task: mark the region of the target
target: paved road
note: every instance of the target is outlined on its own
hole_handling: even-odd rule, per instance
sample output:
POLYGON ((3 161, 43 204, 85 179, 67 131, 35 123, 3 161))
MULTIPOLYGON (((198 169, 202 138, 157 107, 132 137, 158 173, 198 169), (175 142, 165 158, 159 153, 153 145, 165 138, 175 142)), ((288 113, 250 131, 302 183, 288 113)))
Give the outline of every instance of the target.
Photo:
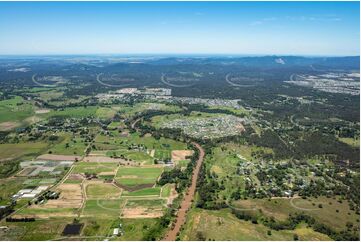
POLYGON ((203 148, 198 144, 193 142, 193 144, 199 151, 199 158, 198 158, 196 166, 193 172, 191 185, 188 189, 179 209, 177 215, 177 220, 174 227, 169 231, 167 233, 164 239, 162 240, 171 241, 175 241, 176 237, 182 226, 185 223, 186 219, 186 215, 191 206, 195 193, 197 180, 205 154, 203 148))

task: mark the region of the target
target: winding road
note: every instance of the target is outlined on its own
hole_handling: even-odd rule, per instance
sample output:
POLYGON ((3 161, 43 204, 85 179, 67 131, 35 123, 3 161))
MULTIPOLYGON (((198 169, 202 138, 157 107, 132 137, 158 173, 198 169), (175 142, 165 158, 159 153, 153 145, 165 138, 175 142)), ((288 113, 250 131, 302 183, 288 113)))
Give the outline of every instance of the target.
POLYGON ((194 142, 191 143, 199 150, 199 157, 197 161, 196 166, 193 172, 191 186, 188 188, 185 196, 178 211, 175 226, 170 229, 167 233, 163 240, 168 241, 175 241, 178 233, 179 233, 182 226, 185 222, 187 213, 191 206, 195 194, 197 181, 198 177, 204 158, 205 153, 202 147, 198 144, 194 142))

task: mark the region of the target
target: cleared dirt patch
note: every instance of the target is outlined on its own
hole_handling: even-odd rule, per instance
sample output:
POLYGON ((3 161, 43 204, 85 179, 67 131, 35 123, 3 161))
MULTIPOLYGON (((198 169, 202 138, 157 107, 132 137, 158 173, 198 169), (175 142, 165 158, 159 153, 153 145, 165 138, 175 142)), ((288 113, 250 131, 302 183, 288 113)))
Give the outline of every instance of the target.
POLYGON ((40 110, 36 110, 35 113, 38 114, 43 114, 48 113, 51 111, 48 109, 38 109, 40 110))
POLYGON ((129 161, 125 161, 124 159, 118 158, 113 158, 105 156, 86 156, 88 157, 84 157, 83 161, 86 162, 118 162, 124 164, 129 163, 129 161))
POLYGON ((81 174, 70 174, 68 177, 68 179, 73 180, 83 180, 84 178, 85 177, 81 174))
POLYGON ((155 151, 153 148, 151 151, 150 149, 148 154, 152 157, 154 157, 155 153, 155 151))
POLYGON ((101 172, 96 175, 100 176, 110 176, 115 175, 115 171, 113 172, 101 172))
POLYGON ((36 116, 32 116, 27 118, 24 120, 24 121, 29 124, 37 123, 38 122, 42 120, 40 117, 36 116))
MULTIPOLYGON (((59 199, 52 200, 48 200, 46 204, 38 206, 44 208, 80 208, 82 204, 83 198, 82 189, 80 184, 60 184, 56 190, 60 192, 60 196, 59 199)), ((38 205, 33 205, 36 206, 38 205)))
POLYGON ((17 122, 4 122, 0 123, 0 131, 5 131, 13 129, 19 126, 20 124, 17 122))
POLYGON ((76 159, 79 160, 81 159, 81 156, 64 155, 45 154, 39 156, 35 159, 40 160, 46 160, 63 161, 75 161, 76 159))
POLYGON ((192 156, 194 152, 193 150, 173 150, 171 154, 172 160, 173 161, 175 161, 173 162, 184 160, 188 158, 186 157, 192 156))
POLYGON ((240 130, 242 132, 246 131, 245 130, 244 125, 243 127, 243 123, 242 125, 241 123, 237 125, 236 128, 240 130))
POLYGON ((17 214, 13 215, 12 218, 31 218, 42 219, 46 219, 58 217, 67 218, 71 218, 76 216, 77 215, 70 211, 64 212, 65 211, 59 212, 53 211, 49 211, 49 213, 40 213, 35 211, 37 210, 34 210, 34 214, 27 214, 29 215, 17 214))
POLYGON ((134 175, 122 175, 124 176, 120 176, 120 178, 138 178, 138 176, 134 175))
POLYGON ((163 213, 162 209, 151 209, 142 207, 139 207, 135 208, 124 208, 122 212, 122 217, 125 218, 157 218, 162 216, 163 214, 163 213))

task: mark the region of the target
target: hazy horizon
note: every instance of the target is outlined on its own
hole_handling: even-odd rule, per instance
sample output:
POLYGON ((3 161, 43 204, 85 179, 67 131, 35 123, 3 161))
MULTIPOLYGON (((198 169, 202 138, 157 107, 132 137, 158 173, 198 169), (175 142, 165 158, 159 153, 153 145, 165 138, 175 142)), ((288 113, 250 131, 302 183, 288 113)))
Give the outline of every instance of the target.
POLYGON ((359 56, 360 50, 359 2, 0 2, 0 55, 158 55, 223 55, 264 56, 269 55, 288 56, 359 56))

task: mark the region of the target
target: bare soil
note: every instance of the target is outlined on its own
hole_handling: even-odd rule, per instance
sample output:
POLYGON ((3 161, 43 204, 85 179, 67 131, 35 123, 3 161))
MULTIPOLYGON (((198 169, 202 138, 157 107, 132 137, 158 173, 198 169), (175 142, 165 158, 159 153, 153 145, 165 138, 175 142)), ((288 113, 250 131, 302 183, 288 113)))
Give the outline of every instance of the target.
POLYGON ((182 160, 186 160, 188 156, 190 156, 195 152, 192 150, 173 150, 171 154, 172 160, 174 162, 180 161, 182 160))
POLYGON ((162 216, 163 214, 163 213, 162 209, 151 209, 142 207, 139 207, 135 208, 124 208, 122 212, 122 217, 125 218, 157 218, 162 216))
POLYGON ((81 158, 81 156, 64 155, 45 154, 44 154, 37 157, 37 160, 46 160, 63 161, 75 161, 76 159, 80 160, 81 158))
POLYGON ((0 131, 5 131, 13 129, 19 126, 20 124, 17 122, 4 122, 0 123, 0 131))
POLYGON ((53 200, 49 200, 43 205, 31 205, 34 206, 38 206, 44 208, 80 208, 82 204, 83 200, 82 188, 80 184, 62 184, 57 187, 57 191, 61 192, 60 193, 60 197, 57 199, 53 200))
POLYGON ((50 109, 40 109, 35 111, 36 114, 40 114, 49 113, 50 111, 50 109))
POLYGON ((113 158, 105 156, 97 156, 94 155, 90 156, 84 157, 83 161, 88 162, 118 162, 124 164, 126 164, 130 162, 123 159, 119 158, 113 158))

